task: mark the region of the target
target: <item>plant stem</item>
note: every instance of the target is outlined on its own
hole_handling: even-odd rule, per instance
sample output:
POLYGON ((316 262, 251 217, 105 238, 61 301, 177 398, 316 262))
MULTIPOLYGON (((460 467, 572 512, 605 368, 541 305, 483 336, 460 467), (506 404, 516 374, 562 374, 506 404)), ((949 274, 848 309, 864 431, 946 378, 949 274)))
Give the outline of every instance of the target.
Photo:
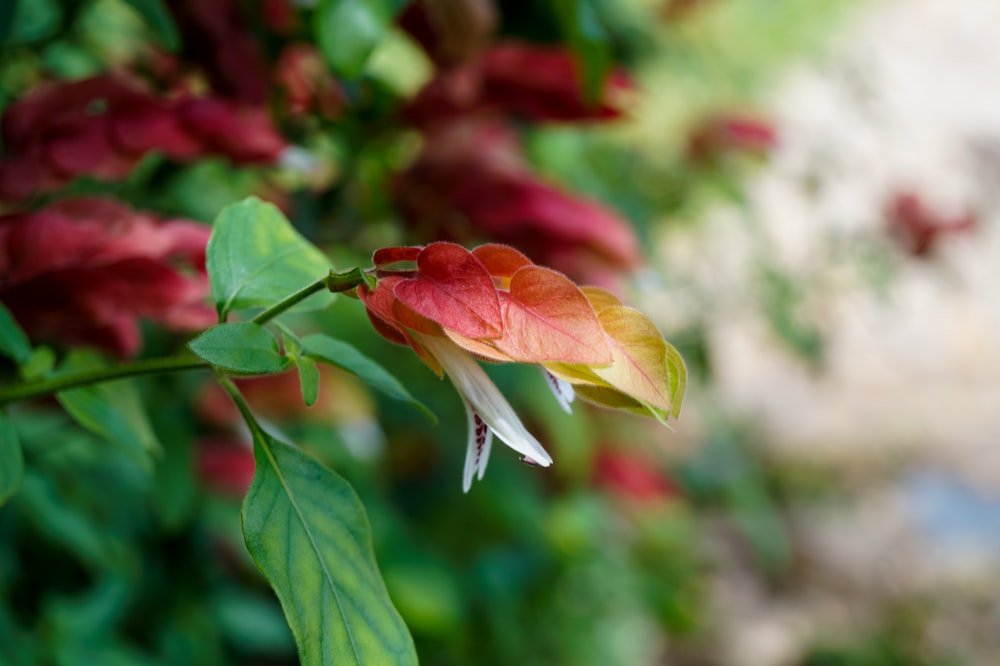
POLYGON ((364 282, 364 274, 360 269, 356 268, 341 274, 331 272, 327 275, 297 291, 272 305, 256 315, 250 321, 257 324, 265 324, 292 307, 314 294, 324 289, 334 292, 340 292, 347 291, 364 282))
MULTIPOLYGON (((0 407, 13 402, 46 396, 57 392, 79 387, 128 377, 212 367, 206 362, 188 351, 176 356, 143 360, 113 366, 97 368, 6 387, 0 387, 0 407)), ((358 267, 341 274, 331 273, 280 300, 256 315, 250 321, 257 324, 265 324, 306 298, 324 289, 334 292, 348 291, 366 280, 363 273, 358 267)))
POLYGON ((188 352, 177 356, 143 360, 115 366, 97 368, 36 381, 0 389, 0 406, 13 402, 46 396, 61 391, 97 383, 129 377, 210 367, 208 363, 188 352))

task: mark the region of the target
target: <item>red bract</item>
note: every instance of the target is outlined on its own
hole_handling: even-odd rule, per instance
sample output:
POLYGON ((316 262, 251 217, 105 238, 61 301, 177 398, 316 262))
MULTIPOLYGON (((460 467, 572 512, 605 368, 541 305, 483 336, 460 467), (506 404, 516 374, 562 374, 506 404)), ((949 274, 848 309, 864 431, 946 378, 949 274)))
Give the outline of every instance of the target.
POLYGON ((889 206, 887 214, 889 233, 907 252, 916 257, 924 257, 929 255, 943 236, 968 232, 975 227, 975 217, 970 213, 950 216, 944 215, 929 208, 917 194, 910 192, 902 192, 896 194, 889 206))
POLYGON ((186 160, 212 153, 222 154, 237 162, 269 162, 275 160, 286 145, 263 110, 240 107, 231 102, 210 98, 160 99, 127 79, 106 75, 75 82, 59 82, 40 86, 7 108, 1 121, 5 153, 0 166, 0 198, 15 201, 57 188, 79 176, 88 176, 104 180, 124 178, 147 151, 161 151, 174 159, 186 160))
POLYGON ((410 168, 398 176, 394 188, 396 202, 403 216, 418 233, 429 237, 444 237, 462 241, 483 237, 516 246, 537 261, 562 271, 579 280, 609 284, 612 276, 636 267, 642 260, 638 242, 630 225, 613 212, 596 202, 572 195, 534 176, 523 162, 519 148, 505 131, 493 125, 462 124, 435 132, 428 138, 424 152, 410 168))
POLYGON ((192 330, 209 325, 215 320, 212 310, 203 302, 209 289, 204 271, 204 255, 210 229, 196 223, 178 220, 160 221, 108 199, 86 198, 60 201, 38 212, 0 216, 0 298, 32 338, 72 344, 97 345, 124 356, 133 354, 140 348, 139 318, 149 318, 171 329, 192 330))
POLYGON ((565 49, 510 42, 495 45, 467 64, 441 72, 421 90, 405 111, 407 119, 416 126, 426 129, 472 114, 491 112, 538 121, 578 121, 615 119, 621 116, 621 95, 632 86, 624 72, 617 70, 609 75, 598 97, 593 101, 586 99, 576 63, 571 53, 565 49))
POLYGON ((703 121, 692 130, 688 139, 687 155, 692 162, 705 164, 712 163, 726 155, 735 154, 747 154, 755 156, 765 156, 777 146, 778 138, 777 131, 770 122, 750 115, 731 113, 711 117, 703 121))
POLYGON ((423 247, 389 247, 375 253, 377 286, 359 285, 358 292, 377 331, 392 342, 409 345, 436 373, 449 375, 462 397, 469 416, 469 439, 463 486, 467 492, 474 476, 483 477, 493 433, 528 460, 546 467, 552 460, 541 445, 527 430, 473 357, 492 361, 530 363, 542 368, 560 404, 568 411, 575 394, 597 404, 648 414, 662 420, 678 415, 685 382, 683 362, 644 315, 623 305, 610 293, 591 287, 580 288, 556 271, 533 264, 526 256, 508 246, 487 244, 470 251, 451 243, 439 242, 423 247))

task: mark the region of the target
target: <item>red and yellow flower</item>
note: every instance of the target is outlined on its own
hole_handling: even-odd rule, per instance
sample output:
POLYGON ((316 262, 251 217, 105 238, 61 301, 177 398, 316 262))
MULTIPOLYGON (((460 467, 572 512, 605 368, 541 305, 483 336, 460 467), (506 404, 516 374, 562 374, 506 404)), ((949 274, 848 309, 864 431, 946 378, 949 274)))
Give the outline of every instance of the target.
POLYGON ((531 363, 543 369, 559 401, 567 410, 575 395, 595 404, 651 415, 663 422, 679 414, 686 376, 682 358, 643 314, 625 305, 609 292, 593 287, 580 287, 557 271, 537 265, 510 246, 484 244, 470 251, 454 243, 438 242, 426 246, 392 247, 375 252, 376 287, 360 286, 358 293, 376 330, 389 341, 410 346, 438 376, 448 375, 463 398, 469 417, 470 431, 463 485, 467 492, 474 476, 483 477, 493 434, 530 461, 546 467, 553 461, 539 442, 531 435, 477 361, 531 363))

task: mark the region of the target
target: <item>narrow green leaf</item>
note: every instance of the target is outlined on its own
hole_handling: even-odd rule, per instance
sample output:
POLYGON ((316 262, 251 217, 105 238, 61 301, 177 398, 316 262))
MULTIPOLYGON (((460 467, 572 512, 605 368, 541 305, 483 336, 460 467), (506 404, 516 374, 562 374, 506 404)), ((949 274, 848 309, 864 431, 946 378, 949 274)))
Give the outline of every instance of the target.
POLYGON ((683 399, 686 390, 687 374, 686 365, 681 355, 670 343, 666 343, 667 349, 666 361, 668 370, 668 380, 670 388, 671 413, 676 420, 679 416, 683 399))
POLYGON ((368 520, 359 497, 344 479, 305 454, 269 436, 253 424, 256 474, 243 506, 243 527, 247 548, 277 594, 297 644, 302 666, 349 665, 418 664, 415 649, 407 628, 391 602, 374 557, 368 520))
POLYGON ((23 457, 16 431, 12 423, 4 413, 0 411, 0 507, 12 495, 16 492, 21 482, 23 474, 23 457))
POLYGON ((219 324, 209 329, 191 341, 188 346, 194 353, 212 365, 233 373, 245 375, 271 374, 283 371, 289 367, 291 361, 280 354, 277 341, 269 331, 260 325, 249 322, 236 322, 219 324))
POLYGON ((314 360, 305 356, 299 356, 294 359, 298 369, 300 384, 304 402, 308 406, 313 406, 316 402, 318 398, 320 374, 318 369, 314 360))
POLYGON ((395 0, 320 0, 314 16, 314 28, 317 43, 330 66, 340 75, 347 78, 356 78, 361 74, 368 58, 389 27, 400 4, 395 0))
POLYGON ((349 344, 322 334, 316 334, 303 337, 302 342, 306 355, 315 359, 341 368, 356 375, 371 387, 394 399, 408 403, 420 410, 432 421, 437 421, 432 411, 417 399, 391 374, 380 365, 349 344))
POLYGON ((0 303, 0 353, 9 358, 19 365, 25 364, 30 358, 32 354, 32 348, 28 339, 21 327, 6 308, 0 303))
MULTIPOLYGON (((269 306, 329 273, 331 266, 326 256, 297 232, 277 208, 254 197, 224 208, 215 221, 213 231, 207 247, 207 266, 214 300, 222 322, 231 310, 269 306)), ((333 295, 322 291, 296 306, 299 310, 323 308, 331 302, 333 295)))
MULTIPOLYGON (((151 426, 139 395, 131 381, 121 379, 60 392, 56 394, 57 399, 69 415, 82 427, 118 445, 138 462, 151 468, 150 454, 160 453, 161 447, 151 426)), ((71 353, 62 366, 60 372, 74 372, 102 365, 99 358, 92 353, 76 351, 71 353)))
POLYGON ((180 50, 180 39, 177 28, 170 14, 161 0, 125 0, 145 21, 162 46, 172 52, 180 50))

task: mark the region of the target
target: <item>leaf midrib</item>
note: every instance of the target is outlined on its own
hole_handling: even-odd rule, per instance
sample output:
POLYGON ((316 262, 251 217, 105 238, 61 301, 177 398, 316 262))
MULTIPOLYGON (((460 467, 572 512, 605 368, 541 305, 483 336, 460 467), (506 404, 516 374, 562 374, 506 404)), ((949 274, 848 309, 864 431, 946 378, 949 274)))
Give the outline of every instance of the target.
POLYGON ((303 528, 332 591, 348 637, 356 664, 362 665, 357 644, 349 623, 337 586, 324 560, 320 555, 320 550, 317 542, 278 464, 271 448, 270 442, 266 437, 263 432, 259 430, 261 441, 269 462, 274 470, 294 510, 299 521, 303 528))

